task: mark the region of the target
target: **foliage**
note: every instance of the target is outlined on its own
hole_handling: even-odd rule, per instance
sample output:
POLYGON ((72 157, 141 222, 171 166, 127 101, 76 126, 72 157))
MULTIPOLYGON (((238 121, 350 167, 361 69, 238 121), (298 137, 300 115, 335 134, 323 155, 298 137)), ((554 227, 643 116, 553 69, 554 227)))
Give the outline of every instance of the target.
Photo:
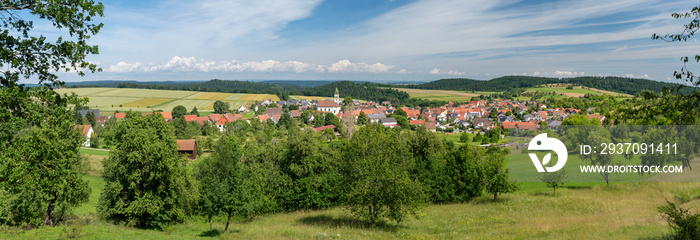
POLYGON ((445 164, 444 173, 447 179, 444 180, 443 195, 442 201, 458 202, 462 202, 481 195, 485 189, 484 182, 485 177, 484 152, 482 149, 466 144, 450 151, 445 154, 445 164))
POLYGON ((555 197, 556 195, 556 189, 564 184, 564 181, 568 175, 564 169, 561 170, 556 172, 545 172, 540 179, 541 181, 546 183, 547 186, 553 188, 553 192, 555 197))
POLYGON ((114 137, 114 147, 109 156, 104 162, 104 176, 106 184, 99 201, 98 210, 100 216, 118 223, 124 223, 141 228, 157 228, 161 229, 170 223, 182 221, 185 216, 185 204, 188 200, 184 195, 189 195, 186 186, 181 181, 186 175, 182 165, 183 161, 178 155, 172 127, 161 117, 157 114, 142 116, 133 113, 116 126, 114 137))
POLYGON ((3 0, 0 12, 3 29, 0 33, 0 65, 3 69, 0 79, 0 150, 0 224, 37 225, 43 224, 51 226, 63 219, 70 209, 87 200, 89 189, 83 178, 85 165, 79 157, 78 148, 82 141, 79 133, 74 128, 75 120, 67 108, 70 104, 81 107, 87 100, 80 100, 75 96, 59 95, 51 88, 63 85, 55 73, 59 71, 76 71, 80 76, 84 75, 83 69, 92 72, 99 70, 96 65, 85 61, 86 55, 98 53, 98 47, 87 43, 90 37, 98 33, 103 24, 92 22, 97 16, 102 17, 103 5, 89 0, 73 0, 37 1, 3 0), (50 39, 40 34, 46 30, 33 31, 35 19, 63 30, 73 40, 65 40, 61 34, 55 39, 50 39), (21 79, 38 79, 39 87, 30 89, 17 82, 21 79))
POLYGON ((213 105, 214 112, 218 114, 223 114, 228 112, 230 107, 228 103, 227 102, 223 102, 219 100, 217 100, 213 105))
POLYGON ((506 163, 505 159, 508 154, 508 149, 502 149, 498 147, 490 147, 486 152, 486 158, 484 164, 485 172, 486 191, 494 195, 494 199, 496 201, 499 193, 510 193, 516 191, 519 187, 514 182, 510 182, 508 178, 508 171, 506 168, 506 163))
POLYGON ((199 114, 198 110, 196 106, 194 106, 192 110, 191 110, 189 114, 192 115, 199 116, 199 114))
POLYGON ((618 77, 593 77, 589 76, 572 78, 554 78, 523 76, 505 76, 486 81, 469 79, 442 79, 422 84, 404 86, 410 88, 473 91, 483 91, 500 92, 509 89, 516 89, 540 86, 546 84, 571 84, 604 90, 625 93, 633 95, 644 91, 661 92, 665 88, 674 88, 680 86, 679 84, 654 81, 650 80, 618 77))
POLYGON ((339 178, 337 170, 338 162, 334 161, 338 156, 338 151, 325 143, 319 133, 315 133, 310 130, 306 130, 289 136, 285 144, 283 152, 279 162, 279 170, 285 175, 289 177, 288 187, 282 189, 281 198, 281 203, 283 208, 290 211, 302 209, 317 209, 335 206, 339 203, 341 195, 338 188, 339 178))
POLYGON ((409 171, 413 168, 414 164, 412 153, 404 150, 408 147, 399 132, 382 126, 378 124, 371 124, 360 129, 348 143, 342 158, 343 167, 341 168, 346 204, 351 213, 360 218, 366 220, 372 225, 387 218, 400 223, 409 214, 416 215, 419 208, 426 199, 422 184, 410 178, 409 171))
POLYGON ((368 100, 377 102, 386 101, 390 101, 393 103, 397 103, 409 99, 410 95, 405 92, 392 89, 379 88, 370 83, 365 83, 361 84, 348 81, 341 81, 306 89, 300 90, 297 95, 315 96, 332 97, 337 87, 341 96, 353 96, 354 98, 368 100))
POLYGON ((86 55, 98 53, 98 47, 87 43, 91 36, 97 34, 102 27, 103 23, 93 23, 94 18, 103 16, 103 5, 90 0, 43 0, 37 1, 9 0, 3 1, 1 10, 3 30, 0 34, 0 40, 3 44, 0 50, 0 66, 7 70, 0 77, 0 85, 7 87, 16 85, 20 77, 27 78, 34 76, 39 79, 39 83, 47 87, 63 85, 54 72, 76 70, 80 75, 84 75, 82 68, 92 72, 98 70, 96 65, 85 61, 86 55), (33 30, 35 24, 31 19, 40 19, 47 21, 57 28, 63 30, 75 41, 69 41, 60 36, 52 41, 43 35, 38 36, 33 30), (33 15, 32 17, 20 17, 21 12, 33 15))
MULTIPOLYGON (((183 105, 178 105, 173 108, 171 113, 173 118, 181 118, 188 113, 186 107, 182 106, 183 105)), ((192 109, 195 110, 197 109, 192 109)))
POLYGON ((369 119, 365 112, 361 111, 358 117, 357 122, 360 125, 365 125, 369 123, 369 119))
POLYGON ((226 225, 224 231, 228 230, 229 224, 232 216, 251 217, 260 212, 267 198, 263 193, 265 187, 264 174, 255 162, 241 162, 243 149, 238 139, 234 136, 224 136, 217 143, 216 149, 211 157, 204 159, 202 163, 198 165, 197 176, 201 180, 200 191, 202 193, 201 206, 201 214, 207 216, 211 222, 212 217, 222 213, 227 216, 226 225))
POLYGON ((667 221, 673 230, 672 239, 683 240, 697 239, 700 238, 700 213, 690 213, 688 209, 677 205, 671 202, 667 201, 667 205, 659 207, 658 211, 663 214, 663 218, 667 221))
POLYGON ((71 209, 86 201, 90 191, 86 183, 82 178, 86 170, 86 165, 79 156, 78 149, 84 140, 81 136, 82 129, 76 129, 71 111, 67 109, 67 104, 81 104, 85 102, 74 96, 61 96, 47 88, 41 88, 34 91, 27 91, 17 86, 0 88, 0 120, 2 127, 0 134, 0 167, 0 219, 0 224, 22 225, 26 224, 31 226, 44 225, 52 226, 62 220, 71 209))

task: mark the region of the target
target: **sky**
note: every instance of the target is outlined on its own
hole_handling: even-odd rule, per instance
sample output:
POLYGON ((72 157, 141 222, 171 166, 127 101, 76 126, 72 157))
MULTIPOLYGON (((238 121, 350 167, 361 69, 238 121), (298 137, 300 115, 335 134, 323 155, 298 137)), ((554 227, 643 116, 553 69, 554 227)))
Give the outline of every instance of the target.
MULTIPOLYGON (((558 77, 593 76, 618 76, 670 81, 673 72, 683 67, 680 56, 700 54, 700 46, 695 39, 680 44, 650 39, 653 33, 672 34, 681 32, 687 20, 676 20, 671 17, 672 12, 687 12, 698 3, 693 1, 617 0, 554 0, 532 1, 501 0, 247 0, 112 0, 104 2, 104 28, 88 42, 99 46, 100 54, 87 57, 104 71, 80 77, 70 72, 58 75, 65 81, 114 80, 156 81, 225 79, 230 80, 274 79, 279 80, 372 80, 429 81, 445 78, 490 79, 506 75, 558 77)), ((48 35, 61 33, 37 23, 48 35)))

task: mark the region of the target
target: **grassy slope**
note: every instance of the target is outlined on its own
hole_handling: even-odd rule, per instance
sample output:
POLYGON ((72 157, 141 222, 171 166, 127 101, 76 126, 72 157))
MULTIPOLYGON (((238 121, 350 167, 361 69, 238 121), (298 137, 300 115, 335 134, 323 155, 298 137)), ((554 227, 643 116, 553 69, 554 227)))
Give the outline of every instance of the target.
MULTIPOLYGON (((675 196, 697 195, 700 183, 633 183, 615 184, 609 187, 596 183, 585 183, 558 189, 556 197, 541 183, 522 184, 523 189, 516 193, 503 195, 499 201, 493 202, 490 196, 479 197, 467 203, 436 205, 429 205, 421 211, 419 219, 410 219, 398 226, 389 224, 371 228, 354 219, 341 208, 326 210, 274 214, 260 217, 251 221, 240 221, 233 223, 228 233, 219 232, 223 227, 222 218, 214 224, 215 231, 209 231, 209 225, 202 218, 194 217, 181 224, 174 225, 161 231, 136 229, 115 225, 98 220, 95 208, 104 183, 98 171, 85 177, 92 190, 89 202, 75 209, 75 216, 58 227, 26 230, 12 227, 0 227, 0 239, 63 239, 67 238, 88 239, 192 239, 209 237, 223 239, 445 239, 635 239, 643 238, 660 239, 668 230, 667 225, 656 210, 666 199, 673 200, 675 196)), ((700 201, 693 200, 683 206, 700 208, 700 201)), ((89 155, 95 150, 80 150, 85 155, 103 157, 103 155, 89 155)), ((99 161, 103 158, 90 158, 90 161, 99 161)))

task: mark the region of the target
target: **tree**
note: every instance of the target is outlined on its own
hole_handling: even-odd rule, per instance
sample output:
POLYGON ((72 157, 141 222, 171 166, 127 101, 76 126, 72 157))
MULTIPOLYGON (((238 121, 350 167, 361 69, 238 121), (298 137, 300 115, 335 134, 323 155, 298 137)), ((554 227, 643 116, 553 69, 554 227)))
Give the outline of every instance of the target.
POLYGON ((412 154, 407 149, 406 142, 400 132, 390 129, 378 124, 370 124, 359 130, 347 144, 346 150, 342 155, 343 168, 340 168, 343 175, 343 184, 346 188, 345 192, 346 206, 357 217, 367 220, 371 225, 388 218, 399 223, 409 214, 416 215, 417 210, 426 200, 422 184, 410 178, 409 171, 413 168, 414 162, 412 154))
POLYGON ((541 181, 546 183, 547 186, 553 188, 553 191, 555 197, 556 195, 556 189, 564 184, 564 181, 568 175, 567 175, 566 171, 562 169, 562 170, 555 172, 545 172, 540 179, 541 181))
POLYGON ((115 130, 115 146, 104 163, 104 171, 105 187, 100 197, 97 209, 100 216, 118 223, 125 223, 141 228, 157 228, 161 229, 168 224, 183 220, 185 213, 186 196, 189 192, 182 180, 186 179, 183 165, 184 161, 178 154, 172 126, 166 123, 164 119, 157 114, 142 116, 133 114, 119 124, 115 130))
POLYGON ((72 118, 68 106, 83 106, 87 100, 55 93, 52 88, 64 85, 55 73, 61 71, 76 71, 80 76, 84 75, 83 69, 90 72, 98 71, 97 65, 84 61, 88 54, 98 54, 98 47, 89 45, 88 39, 99 32, 103 24, 92 22, 97 16, 102 17, 103 4, 87 0, 26 1, 8 0, 1 3, 0 12, 3 30, 0 34, 0 66, 3 70, 0 76, 0 222, 2 224, 52 225, 59 221, 75 206, 85 201, 89 192, 86 182, 82 178, 85 166, 78 156, 78 148, 81 143, 79 133, 73 129, 77 119, 72 118), (64 31, 56 33, 57 38, 51 39, 33 31, 35 21, 41 21, 42 31, 52 31, 43 27, 52 25, 64 31), (29 88, 17 83, 21 79, 38 79, 39 87, 29 88))
POLYGON ((467 143, 471 141, 471 139, 468 133, 465 132, 461 134, 460 138, 460 142, 463 143, 467 143))
POLYGON ((96 125, 96 118, 93 112, 92 111, 88 111, 85 116, 85 118, 87 122, 87 124, 91 125, 93 127, 97 126, 96 125))
POLYGON ((505 159, 508 154, 508 148, 502 149, 498 147, 489 147, 486 153, 485 172, 486 191, 493 194, 496 201, 499 193, 510 193, 516 191, 519 187, 514 182, 510 182, 508 178, 508 171, 506 168, 506 164, 505 159))
POLYGON ((186 107, 185 107, 181 105, 176 105, 172 110, 172 117, 175 118, 181 118, 185 115, 187 115, 187 111, 186 107))
POLYGON ((219 101, 221 100, 217 100, 214 104, 213 106, 214 110, 215 113, 219 114, 223 114, 228 112, 230 107, 229 104, 230 103, 219 101))
POLYGON ((357 120, 357 123, 360 125, 365 125, 369 123, 369 119, 366 114, 362 111, 361 111, 357 120))
MULTIPOLYGON (((678 125, 691 125, 696 122, 697 108, 700 101, 700 90, 695 89, 690 93, 682 93, 683 85, 679 85, 676 89, 663 92, 669 93, 672 92, 675 94, 666 94, 661 97, 660 102, 662 106, 658 106, 658 104, 651 104, 644 106, 642 111, 645 111, 646 118, 652 118, 656 115, 663 115, 671 119, 678 125), (678 114, 680 108, 683 114, 678 114), (669 111, 662 110, 670 107, 669 111)), ((685 13, 672 13, 673 19, 690 19, 690 22, 684 25, 682 32, 677 34, 667 34, 663 36, 656 34, 652 34, 652 39, 656 40, 660 39, 669 42, 685 42, 693 36, 700 28, 700 6, 695 6, 690 11, 685 13)), ((687 63, 691 60, 687 55, 680 58, 684 66, 680 70, 674 71, 673 76, 678 80, 682 79, 697 88, 700 84, 700 76, 696 75, 689 68, 687 63)), ((654 99, 660 97, 655 94, 648 92, 643 95, 647 99, 654 99)), ((696 62, 700 62, 700 55, 696 54, 692 59, 696 62)))
POLYGON ((192 115, 194 115, 199 116, 199 114, 198 110, 196 106, 195 105, 189 114, 192 115))
POLYGON ((243 152, 243 148, 238 139, 234 136, 225 136, 220 139, 212 156, 203 160, 202 164, 198 166, 198 179, 201 179, 200 191, 203 195, 201 201, 202 211, 201 213, 209 218, 211 228, 212 217, 224 213, 227 218, 224 231, 228 231, 229 223, 232 216, 240 216, 249 217, 258 212, 265 200, 262 189, 265 187, 264 173, 262 173, 255 163, 248 163, 241 161, 243 152))
POLYGON ((354 105, 354 101, 351 96, 346 96, 343 100, 342 102, 344 106, 354 105))
POLYGON ((404 116, 402 117, 407 117, 407 113, 402 109, 397 109, 391 114, 395 115, 404 116))

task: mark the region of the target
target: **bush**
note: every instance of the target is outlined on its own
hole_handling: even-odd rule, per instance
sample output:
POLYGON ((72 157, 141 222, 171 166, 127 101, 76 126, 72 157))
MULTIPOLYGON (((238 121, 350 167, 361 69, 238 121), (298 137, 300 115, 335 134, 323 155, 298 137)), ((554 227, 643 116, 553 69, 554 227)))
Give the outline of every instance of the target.
POLYGON ((668 222, 673 231, 671 235, 671 239, 680 239, 684 240, 689 239, 700 239, 700 213, 691 214, 688 209, 678 206, 671 202, 667 201, 667 205, 659 207, 658 211, 663 214, 664 219, 668 222))

